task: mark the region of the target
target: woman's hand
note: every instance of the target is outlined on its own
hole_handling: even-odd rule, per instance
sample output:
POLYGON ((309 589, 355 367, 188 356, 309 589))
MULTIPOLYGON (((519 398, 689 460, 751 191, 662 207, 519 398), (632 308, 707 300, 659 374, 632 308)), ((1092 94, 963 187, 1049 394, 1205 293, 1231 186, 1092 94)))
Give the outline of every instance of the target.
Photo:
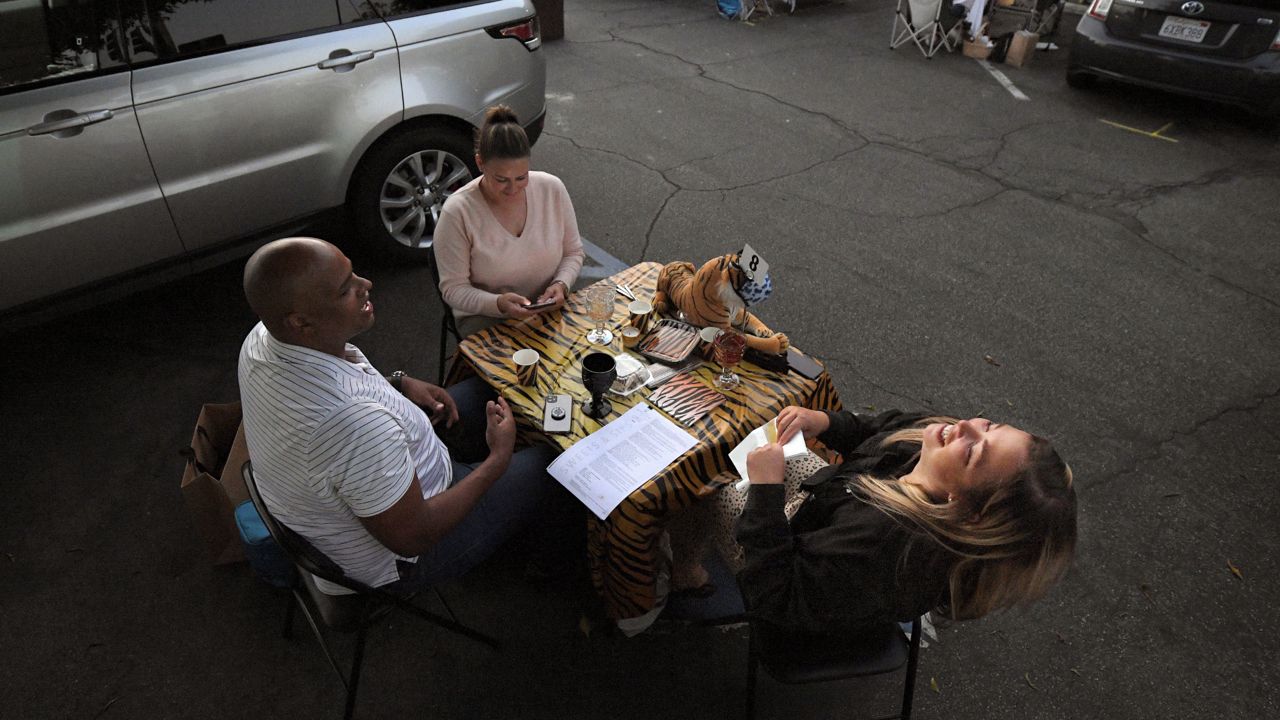
POLYGON ((799 431, 803 431, 806 437, 815 437, 826 431, 830 425, 830 419, 826 413, 796 406, 788 406, 781 411, 777 418, 778 442, 782 444, 786 443, 799 431))
POLYGON ((566 287, 563 282, 558 280, 551 283, 543 292, 535 302, 542 303, 549 301, 553 302, 551 306, 534 311, 539 313, 557 309, 563 306, 566 301, 566 287))
POLYGON ((747 471, 751 485, 780 484, 784 481, 785 473, 785 458, 782 446, 778 443, 768 443, 749 452, 747 456, 747 471))
POLYGON ((499 295, 497 299, 497 306, 500 313, 506 317, 520 319, 527 319, 538 313, 527 310, 524 306, 529 305, 529 300, 519 294, 510 292, 499 295))

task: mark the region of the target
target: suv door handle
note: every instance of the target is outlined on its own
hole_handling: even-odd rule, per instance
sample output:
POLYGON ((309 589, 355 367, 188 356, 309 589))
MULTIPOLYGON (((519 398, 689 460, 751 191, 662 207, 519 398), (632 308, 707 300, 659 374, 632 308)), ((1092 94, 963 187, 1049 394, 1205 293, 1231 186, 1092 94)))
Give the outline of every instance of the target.
POLYGON ((351 70, 355 65, 373 58, 375 54, 372 50, 353 53, 347 50, 334 50, 327 59, 322 61, 316 66, 320 69, 332 69, 336 72, 345 72, 351 70))
POLYGON ((115 115, 111 109, 104 109, 85 113, 74 114, 72 110, 60 110, 45 115, 46 121, 29 127, 26 132, 30 136, 34 136, 57 133, 65 131, 75 131, 58 137, 69 137, 78 133, 81 128, 110 119, 115 115))

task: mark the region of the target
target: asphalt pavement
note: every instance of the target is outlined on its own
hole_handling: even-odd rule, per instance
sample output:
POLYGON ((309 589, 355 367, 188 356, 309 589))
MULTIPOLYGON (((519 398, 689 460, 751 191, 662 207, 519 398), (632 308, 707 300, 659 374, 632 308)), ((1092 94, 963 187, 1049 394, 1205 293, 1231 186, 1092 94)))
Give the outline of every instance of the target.
MULTIPOLYGON (((795 12, 741 23, 719 19, 710 0, 567 0, 564 39, 547 43, 549 117, 532 164, 565 180, 594 255, 588 276, 643 260, 704 260, 751 244, 773 267, 775 294, 759 309, 762 320, 826 362, 848 409, 903 407, 998 418, 1050 437, 1073 467, 1080 499, 1081 544, 1074 570, 1047 598, 1027 609, 942 628, 921 657, 916 718, 1260 718, 1280 715, 1275 628, 1280 627, 1276 484, 1280 472, 1280 151, 1274 127, 1221 107, 1112 85, 1081 93, 1064 84, 1069 15, 1055 51, 1039 53, 1022 69, 888 46, 893 4, 887 0, 800 1, 795 12)), ((201 403, 236 400, 236 351, 254 320, 239 291, 240 260, 196 276, 7 334, 0 421, 6 501, 0 511, 0 718, 254 718, 339 716, 342 689, 305 630, 280 638, 285 598, 256 580, 245 567, 207 564, 178 491, 185 447, 201 403)), ((743 709, 746 646, 743 628, 699 628, 667 621, 632 639, 581 621, 591 610, 576 584, 528 582, 521 547, 511 547, 444 592, 464 620, 507 641, 497 653, 396 616, 372 633, 358 712, 360 717, 676 718, 737 716, 743 709)), ((334 219, 310 231, 342 245, 373 284, 378 324, 356 341, 379 368, 434 378, 440 313, 426 268, 394 264, 364 250, 343 221, 334 219)), ((897 678, 791 688, 764 679, 759 693, 761 717, 852 718, 887 713, 898 694, 897 678)))

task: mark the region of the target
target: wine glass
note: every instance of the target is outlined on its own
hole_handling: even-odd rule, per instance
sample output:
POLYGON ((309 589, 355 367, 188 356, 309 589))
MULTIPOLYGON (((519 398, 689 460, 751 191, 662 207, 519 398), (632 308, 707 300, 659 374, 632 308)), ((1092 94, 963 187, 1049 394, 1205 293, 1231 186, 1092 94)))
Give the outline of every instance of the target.
POLYGON ((602 420, 614 410, 609 400, 604 398, 604 394, 617 378, 616 362, 612 354, 601 352, 593 352, 584 356, 582 362, 582 381, 584 386, 591 395, 591 399, 582 402, 582 409, 587 416, 597 420, 602 420))
POLYGON ((614 304, 613 289, 610 285, 600 284, 589 288, 587 296, 587 307, 589 318, 597 324, 587 337, 588 341, 595 344, 606 345, 612 342, 613 336, 612 332, 604 327, 605 322, 611 318, 614 304))
POLYGON ((746 347, 746 341, 743 335, 732 330, 725 330, 715 337, 713 344, 714 354, 722 369, 720 374, 715 380, 715 385, 719 388, 726 391, 731 390, 739 386, 742 379, 732 370, 741 360, 746 347))

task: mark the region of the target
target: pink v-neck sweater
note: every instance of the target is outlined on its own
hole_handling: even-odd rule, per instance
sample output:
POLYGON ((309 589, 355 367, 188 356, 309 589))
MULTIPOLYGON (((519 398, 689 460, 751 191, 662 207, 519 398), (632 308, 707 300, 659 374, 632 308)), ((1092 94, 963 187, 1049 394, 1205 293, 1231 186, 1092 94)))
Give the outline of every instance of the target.
POLYGON ((458 320, 475 315, 500 317, 496 298, 504 292, 515 292, 533 301, 554 281, 559 280, 571 287, 582 267, 584 254, 572 204, 564 184, 556 177, 545 172, 531 171, 526 189, 527 215, 523 232, 517 237, 508 232, 494 216, 482 194, 479 176, 450 196, 444 206, 435 232, 434 247, 440 273, 440 290, 445 301, 454 311, 458 320))

